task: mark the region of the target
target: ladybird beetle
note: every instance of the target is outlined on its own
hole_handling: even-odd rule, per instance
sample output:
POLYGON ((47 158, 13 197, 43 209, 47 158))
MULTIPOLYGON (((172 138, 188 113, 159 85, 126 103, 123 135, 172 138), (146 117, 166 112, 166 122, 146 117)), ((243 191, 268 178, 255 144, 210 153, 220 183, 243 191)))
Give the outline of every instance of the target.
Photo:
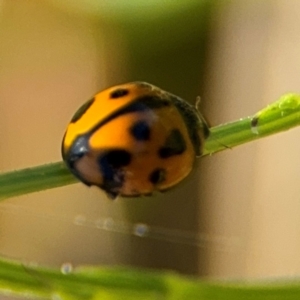
POLYGON ((95 185, 104 190, 110 199, 115 199, 118 195, 131 197, 143 195, 151 195, 154 190, 163 191, 174 186, 184 179, 192 170, 196 156, 201 156, 204 140, 208 137, 209 131, 206 121, 197 109, 180 98, 157 87, 144 82, 134 82, 109 88, 96 94, 93 98, 81 106, 70 121, 62 142, 62 156, 67 166, 73 174, 88 186, 95 185))

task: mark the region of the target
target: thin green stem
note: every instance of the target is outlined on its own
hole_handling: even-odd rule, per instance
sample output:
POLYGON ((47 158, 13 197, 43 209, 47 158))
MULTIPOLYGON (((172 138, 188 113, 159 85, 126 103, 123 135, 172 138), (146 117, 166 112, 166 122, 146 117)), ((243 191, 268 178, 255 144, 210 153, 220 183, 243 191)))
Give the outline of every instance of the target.
POLYGON ((57 270, 47 268, 27 266, 10 261, 0 260, 0 290, 8 292, 14 295, 26 295, 32 297, 42 297, 46 299, 71 299, 75 300, 88 299, 122 299, 129 300, 140 299, 151 300, 149 299, 172 300, 186 299, 193 300, 223 299, 238 300, 248 300, 252 299, 263 300, 283 299, 288 300, 298 300, 300 296, 300 281, 294 281, 288 284, 283 282, 272 282, 255 284, 255 283, 214 282, 202 281, 178 275, 168 272, 156 272, 119 268, 83 267, 72 270, 71 266, 57 270))
POLYGON ((288 130, 297 126, 300 125, 300 95, 294 94, 288 94, 283 96, 277 101, 263 109, 254 115, 249 117, 239 119, 239 120, 211 128, 211 134, 207 140, 205 146, 204 155, 211 154, 249 142, 288 130))
POLYGON ((76 178, 70 174, 68 170, 62 162, 58 162, 35 167, 0 174, 0 201, 8 198, 25 194, 49 189, 63 186, 71 184, 78 182, 76 178))

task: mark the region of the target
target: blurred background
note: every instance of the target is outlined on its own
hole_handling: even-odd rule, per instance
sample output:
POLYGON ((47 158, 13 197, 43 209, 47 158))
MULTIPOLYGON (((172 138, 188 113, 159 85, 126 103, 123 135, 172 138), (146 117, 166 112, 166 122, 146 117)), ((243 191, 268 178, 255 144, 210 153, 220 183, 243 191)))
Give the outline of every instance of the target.
MULTIPOLYGON (((136 80, 147 81, 194 103, 196 96, 201 95, 203 111, 213 126, 250 115, 288 92, 300 92, 300 1, 271 0, 263 1, 251 0, 211 1, 207 0, 163 1, 116 1, 0 0, 0 133, 2 137, 0 171, 9 171, 61 160, 60 151, 61 140, 68 122, 78 107, 101 89, 117 84, 136 80)), ((63 264, 124 265, 157 269, 170 269, 202 277, 244 279, 299 276, 300 272, 300 195, 298 179, 300 175, 300 144, 298 140, 299 128, 199 160, 193 174, 181 184, 169 192, 151 198, 108 200, 102 192, 95 188, 90 189, 79 183, 74 185, 7 200, 0 204, 0 256, 46 265, 59 266, 63 264), (100 230, 97 225, 104 220, 133 227, 137 223, 144 223, 156 230, 154 236, 142 238, 129 234, 100 230)))

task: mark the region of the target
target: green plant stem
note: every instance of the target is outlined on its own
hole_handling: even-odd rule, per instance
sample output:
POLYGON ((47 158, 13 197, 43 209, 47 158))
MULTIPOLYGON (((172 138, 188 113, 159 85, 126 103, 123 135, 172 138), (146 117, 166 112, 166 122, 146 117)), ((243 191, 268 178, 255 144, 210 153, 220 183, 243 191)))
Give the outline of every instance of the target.
POLYGON ((70 173, 62 162, 58 162, 35 167, 0 174, 0 201, 8 198, 25 194, 44 190, 63 186, 79 182, 71 173, 70 173))
POLYGON ((121 268, 82 267, 72 270, 69 265, 66 269, 71 271, 65 272, 48 268, 27 266, 10 261, 0 260, 0 289, 14 295, 26 295, 32 297, 42 297, 46 299, 71 299, 76 300, 87 299, 112 299, 122 299, 127 300, 141 299, 146 300, 150 299, 169 300, 189 299, 190 300, 227 299, 234 300, 247 299, 266 300, 280 299, 291 300, 298 300, 300 296, 300 282, 296 281, 289 283, 270 282, 257 284, 253 283, 215 282, 202 281, 182 276, 169 272, 155 272, 121 268))
POLYGON ((205 146, 204 155, 211 154, 249 142, 288 130, 300 125, 300 95, 296 94, 288 94, 283 96, 277 101, 258 112, 255 115, 240 119, 236 121, 221 125, 211 128, 211 135, 207 140, 205 146))
MULTIPOLYGON (((210 155, 229 148, 231 149, 236 146, 287 130, 300 125, 300 95, 294 94, 287 94, 274 103, 268 106, 251 117, 242 118, 236 121, 221 125, 211 128, 211 133, 209 137, 206 141, 203 155, 210 155)), ((66 168, 63 162, 54 163, 26 169, 0 174, 0 201, 11 197, 63 186, 78 182, 66 168)))

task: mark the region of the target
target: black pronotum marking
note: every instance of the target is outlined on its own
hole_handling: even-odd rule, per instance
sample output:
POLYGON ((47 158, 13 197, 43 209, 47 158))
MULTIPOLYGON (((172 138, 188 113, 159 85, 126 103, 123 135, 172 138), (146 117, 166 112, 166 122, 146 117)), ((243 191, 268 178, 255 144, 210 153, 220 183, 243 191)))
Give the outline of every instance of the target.
POLYGON ((181 133, 178 129, 173 129, 166 139, 165 144, 159 149, 158 153, 161 159, 162 158, 168 158, 175 155, 179 155, 183 153, 186 149, 187 148, 186 143, 181 133))
POLYGON ((141 120, 132 125, 131 129, 130 127, 130 132, 133 137, 138 141, 145 141, 150 139, 150 129, 149 124, 145 121, 141 120))
POLYGON ((76 138, 76 139, 70 148, 71 149, 64 150, 64 145, 62 145, 62 156, 67 166, 73 174, 76 177, 80 180, 85 184, 89 186, 92 185, 82 177, 80 173, 76 168, 75 163, 85 155, 88 153, 89 149, 88 140, 88 136, 86 135, 82 135, 76 138))
POLYGON ((77 137, 70 148, 65 154, 64 149, 62 149, 62 154, 63 158, 67 163, 70 169, 73 169, 74 167, 74 163, 79 159, 85 155, 89 150, 88 139, 86 135, 82 135, 78 137, 77 137))
POLYGON ((114 199, 119 193, 119 191, 122 187, 124 183, 125 179, 124 174, 122 167, 129 165, 132 159, 131 155, 128 151, 124 150, 111 150, 101 155, 98 161, 100 171, 103 177, 103 182, 101 188, 105 190, 110 198, 114 199))
POLYGON ((121 88, 119 88, 117 89, 112 92, 111 91, 110 98, 111 99, 115 99, 120 98, 129 94, 129 90, 127 89, 121 88))
POLYGON ((164 180, 165 182, 166 177, 166 173, 165 169, 155 169, 149 176, 149 181, 153 184, 155 185, 163 182, 164 180))
POLYGON ((146 82, 136 81, 138 82, 133 82, 133 84, 139 87, 143 88, 147 88, 149 90, 153 89, 154 86, 146 82))
POLYGON ((88 109, 93 103, 95 100, 95 98, 92 98, 92 99, 84 103, 76 112, 72 118, 70 122, 73 123, 74 123, 81 118, 81 117, 88 109))
POLYGON ((172 103, 171 102, 168 98, 163 98, 159 96, 153 95, 144 95, 146 96, 142 96, 136 99, 136 101, 147 106, 148 108, 153 109, 157 109, 165 107, 171 106, 172 103))
POLYGON ((208 137, 210 132, 209 129, 208 125, 206 124, 205 120, 203 120, 199 117, 199 113, 194 106, 174 95, 171 95, 171 99, 183 118, 185 123, 196 154, 198 157, 201 153, 201 150, 203 145, 198 132, 199 128, 201 128, 202 129, 204 134, 204 139, 208 137))

